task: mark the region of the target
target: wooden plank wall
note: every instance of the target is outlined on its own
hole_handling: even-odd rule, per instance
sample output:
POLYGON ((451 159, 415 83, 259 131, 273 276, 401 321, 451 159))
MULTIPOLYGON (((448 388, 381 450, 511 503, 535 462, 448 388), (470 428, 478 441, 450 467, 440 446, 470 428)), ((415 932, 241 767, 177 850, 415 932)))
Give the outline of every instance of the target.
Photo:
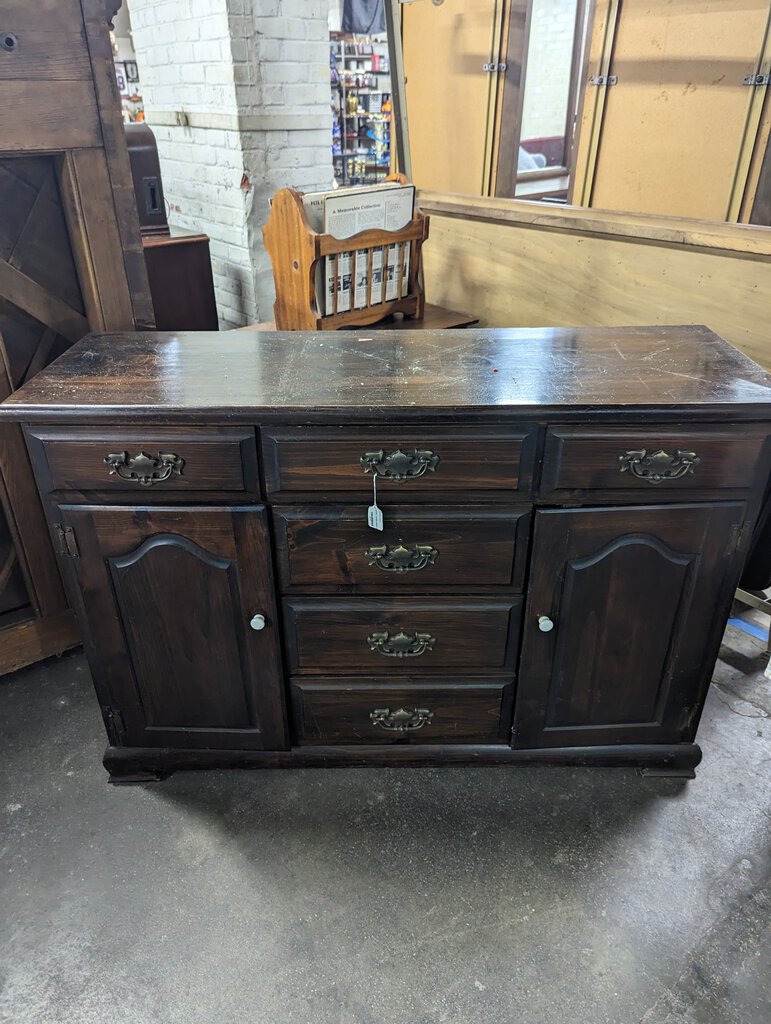
POLYGON ((764 366, 771 369, 771 336, 769 329, 771 285, 771 232, 769 228, 642 215, 631 215, 502 199, 480 199, 424 191, 419 194, 420 209, 431 216, 431 234, 423 249, 426 301, 474 313, 485 326, 612 326, 654 324, 705 324, 764 366))

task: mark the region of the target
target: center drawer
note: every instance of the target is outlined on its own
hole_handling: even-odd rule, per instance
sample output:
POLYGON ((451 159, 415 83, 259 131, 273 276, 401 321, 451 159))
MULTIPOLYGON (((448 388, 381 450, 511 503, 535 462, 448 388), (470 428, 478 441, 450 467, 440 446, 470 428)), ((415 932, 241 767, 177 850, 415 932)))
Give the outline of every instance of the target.
POLYGON ((457 509, 407 505, 386 506, 383 532, 372 530, 366 523, 366 502, 355 505, 297 506, 273 507, 277 555, 282 589, 309 592, 334 589, 345 592, 422 591, 447 588, 464 590, 497 587, 522 589, 531 509, 469 506, 457 509))
POLYGON ((470 599, 461 602, 387 598, 376 600, 352 599, 288 599, 284 601, 286 646, 290 674, 359 673, 380 676, 421 675, 454 670, 487 673, 512 669, 518 641, 521 598, 504 600, 470 599))
POLYGON ((374 476, 377 480, 378 500, 385 502, 452 497, 458 500, 471 491, 508 491, 526 495, 530 492, 537 427, 525 424, 509 427, 458 428, 417 425, 361 429, 300 427, 262 430, 265 481, 268 492, 274 496, 315 492, 372 495, 374 476))
POLYGON ((301 679, 292 682, 291 703, 295 741, 301 744, 383 744, 396 743, 429 744, 460 743, 490 744, 507 742, 510 734, 513 683, 487 680, 475 682, 466 679, 433 683, 418 680, 412 685, 373 684, 359 679, 344 683, 326 679, 312 681, 301 679))

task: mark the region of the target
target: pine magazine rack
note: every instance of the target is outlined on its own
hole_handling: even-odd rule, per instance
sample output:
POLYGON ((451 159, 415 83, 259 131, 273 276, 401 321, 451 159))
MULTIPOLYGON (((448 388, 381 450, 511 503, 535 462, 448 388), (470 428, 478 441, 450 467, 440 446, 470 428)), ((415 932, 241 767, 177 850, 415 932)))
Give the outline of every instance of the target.
MULTIPOLYGON (((418 319, 422 318, 425 302, 421 279, 421 246, 428 236, 429 217, 422 214, 416 204, 411 222, 398 231, 367 230, 344 239, 314 231, 309 224, 302 200, 303 193, 291 188, 282 188, 275 193, 267 223, 263 227, 264 242, 271 260, 276 294, 274 317, 277 330, 334 330, 348 326, 366 326, 397 312, 418 319), (338 311, 337 262, 341 254, 355 251, 367 253, 367 298, 372 299, 373 253, 382 249, 383 266, 387 260, 388 247, 396 243, 405 243, 401 246, 396 299, 386 300, 386 274, 381 275, 380 301, 355 309, 338 311), (328 258, 334 259, 332 311, 324 315, 319 312, 316 294, 316 274, 318 263, 328 258), (410 247, 409 273, 405 293, 402 273, 406 243, 410 247)), ((408 184, 403 174, 388 179, 408 184)))

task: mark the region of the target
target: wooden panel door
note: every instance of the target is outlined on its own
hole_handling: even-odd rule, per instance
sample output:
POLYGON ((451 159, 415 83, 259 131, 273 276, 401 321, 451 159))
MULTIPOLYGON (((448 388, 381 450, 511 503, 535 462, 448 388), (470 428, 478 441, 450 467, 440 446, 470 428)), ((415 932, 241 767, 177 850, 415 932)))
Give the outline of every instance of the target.
POLYGON ((588 75, 615 75, 619 81, 608 88, 587 84, 579 133, 579 150, 571 202, 595 208, 723 221, 737 219, 760 117, 761 88, 743 85, 745 75, 768 70, 764 62, 764 42, 770 16, 768 0, 629 0, 602 0, 597 6, 588 75))
POLYGON ((499 76, 484 70, 483 65, 499 61, 503 0, 465 0, 463 4, 422 2, 404 5, 402 13, 402 27, 407 107, 413 180, 418 187, 476 195, 489 195, 491 164, 491 127, 499 76))
POLYGON ((735 543, 745 510, 744 502, 718 504, 538 511, 515 716, 514 746, 523 748, 631 743, 673 743, 693 740, 710 668, 722 634, 723 620, 740 565, 735 543), (554 624, 552 631, 540 631, 539 620, 543 615, 554 624))
MULTIPOLYGON (((0 398, 24 383, 88 331, 129 330, 154 323, 122 122, 107 21, 121 4, 119 0, 4 0, 0 67, 0 341, 5 368, 0 368, 0 398)), ((67 649, 80 641, 74 616, 68 608, 19 428, 0 428, 0 675, 67 649)))
POLYGON ((85 641, 112 742, 124 745, 198 748, 285 749, 286 741, 283 687, 266 510, 261 506, 245 508, 116 508, 61 506, 61 526, 72 529, 68 547, 77 546, 78 555, 66 560, 76 573, 89 634, 85 641))

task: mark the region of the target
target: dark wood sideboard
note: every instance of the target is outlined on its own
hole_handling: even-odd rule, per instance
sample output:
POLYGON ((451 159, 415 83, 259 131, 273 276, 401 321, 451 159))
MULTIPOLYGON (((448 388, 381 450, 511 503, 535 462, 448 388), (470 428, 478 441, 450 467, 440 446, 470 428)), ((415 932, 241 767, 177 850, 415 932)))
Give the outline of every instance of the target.
POLYGON ((80 621, 109 740, 104 762, 113 781, 153 780, 177 768, 440 764, 444 763, 626 765, 663 773, 690 774, 702 755, 694 739, 726 619, 767 481, 771 460, 771 377, 704 327, 649 328, 347 333, 114 334, 89 336, 8 399, 0 417, 21 420, 65 580, 80 621), (382 533, 367 524, 374 483, 385 523, 382 533))

